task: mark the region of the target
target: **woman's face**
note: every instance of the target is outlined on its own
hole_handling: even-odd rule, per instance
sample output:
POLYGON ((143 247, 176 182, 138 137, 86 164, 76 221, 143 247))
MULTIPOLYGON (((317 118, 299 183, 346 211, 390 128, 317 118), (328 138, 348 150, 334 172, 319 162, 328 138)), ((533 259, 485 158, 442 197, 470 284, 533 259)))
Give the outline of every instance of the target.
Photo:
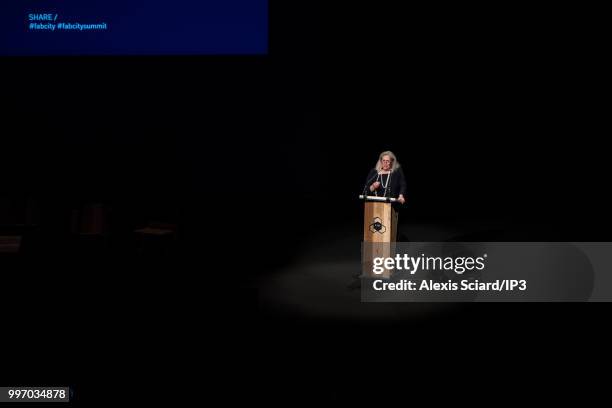
POLYGON ((391 157, 388 155, 386 155, 381 158, 382 168, 382 170, 387 171, 388 171, 391 169, 392 161, 391 157))

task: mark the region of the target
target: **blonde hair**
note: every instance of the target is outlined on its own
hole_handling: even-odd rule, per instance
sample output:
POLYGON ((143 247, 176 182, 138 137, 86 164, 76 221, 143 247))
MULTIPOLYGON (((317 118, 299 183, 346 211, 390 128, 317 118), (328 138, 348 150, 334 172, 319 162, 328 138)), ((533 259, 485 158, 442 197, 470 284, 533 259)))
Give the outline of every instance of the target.
POLYGON ((380 154, 380 155, 375 167, 376 171, 379 172, 382 170, 382 160, 384 156, 389 156, 392 162, 391 165, 391 172, 398 170, 401 167, 396 157, 393 152, 389 151, 385 151, 380 154))

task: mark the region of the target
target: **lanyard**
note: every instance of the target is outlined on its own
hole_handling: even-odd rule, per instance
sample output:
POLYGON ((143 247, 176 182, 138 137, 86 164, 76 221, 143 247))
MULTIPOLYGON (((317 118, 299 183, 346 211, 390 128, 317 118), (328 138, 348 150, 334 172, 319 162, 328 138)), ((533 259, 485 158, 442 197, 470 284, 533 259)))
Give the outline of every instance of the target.
MULTIPOLYGON (((380 173, 379 172, 376 181, 380 181, 381 184, 384 189, 383 197, 386 197, 387 195, 387 187, 388 187, 391 175, 391 172, 386 175, 388 175, 386 184, 383 183, 382 178, 380 173)), ((375 195, 378 196, 377 190, 376 192, 375 190, 375 195)))

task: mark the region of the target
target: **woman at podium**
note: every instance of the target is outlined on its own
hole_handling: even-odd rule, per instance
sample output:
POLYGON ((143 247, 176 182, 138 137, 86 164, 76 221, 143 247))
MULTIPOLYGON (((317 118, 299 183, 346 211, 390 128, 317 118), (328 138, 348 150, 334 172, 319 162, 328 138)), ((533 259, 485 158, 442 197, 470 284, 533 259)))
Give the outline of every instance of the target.
POLYGON ((405 200, 404 196, 406 193, 406 181, 402 169, 393 152, 386 151, 381 153, 375 167, 369 172, 366 183, 367 195, 397 198, 399 203, 404 204, 405 200))

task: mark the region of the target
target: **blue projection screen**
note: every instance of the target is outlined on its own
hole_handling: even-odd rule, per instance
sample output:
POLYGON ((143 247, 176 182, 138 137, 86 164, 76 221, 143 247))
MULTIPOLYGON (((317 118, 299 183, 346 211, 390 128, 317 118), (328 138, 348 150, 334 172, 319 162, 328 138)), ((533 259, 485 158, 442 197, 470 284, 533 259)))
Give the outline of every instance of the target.
POLYGON ((268 50, 268 0, 1 0, 0 5, 0 56, 90 55, 236 55, 266 54, 268 50))

